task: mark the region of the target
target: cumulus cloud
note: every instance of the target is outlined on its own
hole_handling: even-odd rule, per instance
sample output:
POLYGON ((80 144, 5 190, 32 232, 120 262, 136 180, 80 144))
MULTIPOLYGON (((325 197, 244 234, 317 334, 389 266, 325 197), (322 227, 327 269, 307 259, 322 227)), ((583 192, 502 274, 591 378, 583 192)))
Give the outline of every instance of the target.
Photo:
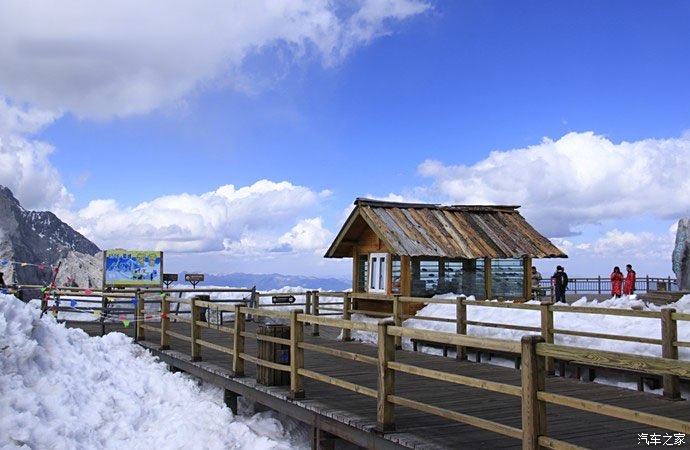
POLYGON ((130 207, 123 207, 113 200, 93 200, 85 207, 67 218, 82 233, 103 247, 123 247, 159 249, 174 252, 210 252, 215 251, 252 252, 275 246, 279 240, 301 250, 316 244, 328 233, 322 226, 320 218, 301 221, 289 232, 284 231, 299 220, 300 215, 314 206, 318 202, 319 194, 307 188, 289 183, 260 180, 251 185, 238 188, 232 185, 221 186, 214 191, 198 195, 189 194, 167 195, 130 207))
POLYGON ((329 230, 324 227, 320 216, 315 218, 305 219, 300 221, 289 231, 284 234, 278 239, 278 243, 284 248, 299 251, 319 251, 323 249, 328 245, 329 241, 332 236, 329 230))
POLYGON ((242 79, 242 67, 249 55, 278 49, 292 59, 307 56, 320 57, 326 66, 336 64, 355 48, 389 32, 390 24, 423 12, 429 6, 422 0, 359 0, 355 2, 320 0, 277 1, 265 0, 203 0, 198 2, 110 0, 96 2, 83 0, 25 2, 20 0, 9 0, 0 3, 0 67, 0 93, 10 98, 60 112, 70 111, 81 117, 102 118, 148 112, 160 106, 177 102, 189 93, 215 83, 224 84, 242 79))
POLYGON ((44 142, 31 139, 30 135, 53 121, 55 117, 52 113, 32 108, 28 108, 12 104, 0 98, 0 184, 10 188, 14 194, 25 207, 30 209, 68 206, 72 201, 72 197, 66 189, 56 168, 51 164, 49 157, 54 150, 52 146, 44 142))
POLYGON ((690 196, 683 194, 690 189, 690 136, 667 139, 648 139, 637 141, 615 143, 603 136, 588 132, 572 132, 556 140, 546 138, 537 145, 505 151, 494 151, 487 158, 472 165, 447 165, 437 161, 426 160, 418 168, 419 174, 434 180, 426 195, 438 196, 454 203, 483 204, 517 204, 523 206, 522 212, 533 221, 539 230, 550 236, 561 237, 576 234, 580 226, 647 213, 662 219, 675 218, 690 213, 690 196))

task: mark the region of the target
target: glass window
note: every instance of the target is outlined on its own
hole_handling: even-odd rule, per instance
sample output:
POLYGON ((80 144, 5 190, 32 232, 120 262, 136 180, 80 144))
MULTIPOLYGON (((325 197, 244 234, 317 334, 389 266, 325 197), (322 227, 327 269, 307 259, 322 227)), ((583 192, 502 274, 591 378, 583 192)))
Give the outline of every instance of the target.
POLYGON ((366 292, 367 283, 368 277, 369 259, 368 255, 360 255, 358 259, 358 277, 356 287, 356 292, 366 292))

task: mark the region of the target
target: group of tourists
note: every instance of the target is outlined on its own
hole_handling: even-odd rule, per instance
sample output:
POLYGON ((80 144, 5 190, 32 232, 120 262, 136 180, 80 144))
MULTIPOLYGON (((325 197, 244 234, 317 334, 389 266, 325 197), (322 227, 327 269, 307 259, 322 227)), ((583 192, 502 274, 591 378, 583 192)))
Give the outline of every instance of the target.
POLYGON ((613 271, 610 277, 612 289, 611 293, 614 298, 619 298, 623 295, 632 295, 635 291, 636 273, 633 269, 631 264, 626 264, 626 273, 625 277, 618 266, 614 267, 613 271))
MULTIPOLYGON (((613 271, 610 277, 611 281, 611 293, 612 297, 619 298, 623 295, 632 295, 635 291, 636 273, 633 269, 631 264, 627 264, 625 277, 618 266, 614 267, 613 271)), ((569 280, 566 272, 563 266, 558 265, 555 272, 551 277, 551 281, 554 291, 555 302, 559 302, 566 303, 566 292, 569 280)), ((534 266, 531 269, 532 289, 534 294, 533 298, 538 299, 542 292, 540 284, 542 276, 534 266)))

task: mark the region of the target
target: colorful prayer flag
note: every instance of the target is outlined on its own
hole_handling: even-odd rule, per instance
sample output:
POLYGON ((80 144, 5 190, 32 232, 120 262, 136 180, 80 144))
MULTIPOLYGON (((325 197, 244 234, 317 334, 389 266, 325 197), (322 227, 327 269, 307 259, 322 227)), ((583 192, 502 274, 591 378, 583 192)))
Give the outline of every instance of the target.
POLYGON ((129 326, 130 322, 130 320, 123 320, 123 324, 126 329, 129 326))
POLYGON ((85 288, 84 294, 86 295, 90 295, 94 292, 92 290, 87 288, 86 290, 85 288))
POLYGON ((124 314, 120 314, 119 317, 119 319, 123 321, 126 320, 126 315, 124 314))
POLYGON ((101 313, 99 310, 93 310, 93 315, 97 317, 100 317, 101 313))
POLYGON ((77 301, 75 300, 70 300, 70 306, 72 307, 76 307, 77 303, 77 301))

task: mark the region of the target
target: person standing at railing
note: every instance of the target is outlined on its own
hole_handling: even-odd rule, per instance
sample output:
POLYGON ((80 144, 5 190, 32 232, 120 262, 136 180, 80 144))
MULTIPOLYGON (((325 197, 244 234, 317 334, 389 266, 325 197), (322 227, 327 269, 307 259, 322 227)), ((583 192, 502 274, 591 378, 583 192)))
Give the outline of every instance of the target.
POLYGON ((627 274, 626 275, 623 287, 623 293, 626 295, 630 295, 634 294, 635 289, 636 277, 636 273, 633 269, 631 264, 627 264, 626 267, 627 274))
POLYGON ((551 278, 554 287, 555 297, 555 302, 561 302, 566 303, 566 299, 565 294, 568 284, 568 277, 563 267, 559 265, 551 278))
POLYGON ((624 277, 618 266, 615 266, 612 273, 610 276, 611 284, 611 295, 616 298, 620 298, 622 294, 622 288, 624 277))

